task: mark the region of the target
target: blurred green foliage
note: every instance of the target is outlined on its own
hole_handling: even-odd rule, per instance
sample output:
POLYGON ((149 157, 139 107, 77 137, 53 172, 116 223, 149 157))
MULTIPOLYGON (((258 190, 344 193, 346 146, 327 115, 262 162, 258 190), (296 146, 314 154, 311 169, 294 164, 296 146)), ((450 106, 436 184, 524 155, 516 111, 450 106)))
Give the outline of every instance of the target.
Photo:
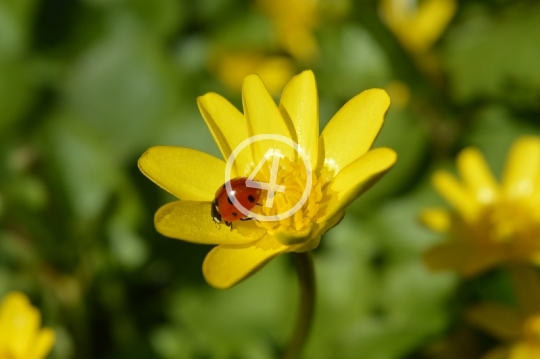
MULTIPOLYGON (((162 237, 153 230, 153 212, 171 198, 137 171, 136 160, 151 145, 174 145, 194 148, 218 156, 218 151, 197 110, 196 97, 210 91, 219 92, 240 107, 240 93, 227 88, 209 69, 217 49, 277 54, 271 21, 252 2, 233 0, 0 0, 0 296, 12 289, 23 290, 42 311, 45 325, 53 327, 59 337, 50 359, 131 358, 238 358, 261 359, 276 358, 292 330, 298 298, 295 273, 287 255, 274 261, 255 276, 225 292, 207 286, 199 269, 208 248, 162 237)), ((375 146, 392 146, 399 154, 399 163, 382 181, 352 205, 343 223, 328 233, 314 254, 318 280, 318 304, 313 331, 305 351, 305 358, 364 358, 369 359, 428 358, 430 344, 460 324, 459 311, 466 298, 493 297, 504 301, 508 294, 505 277, 492 273, 457 291, 457 279, 451 274, 430 274, 421 262, 422 251, 443 238, 420 227, 416 215, 423 207, 442 203, 431 187, 428 177, 435 167, 453 167, 453 157, 462 146, 476 145, 484 152, 495 173, 500 173, 508 146, 520 134, 540 133, 540 46, 540 7, 536 1, 461 1, 454 20, 431 53, 438 66, 428 71, 402 48, 378 17, 376 1, 342 1, 322 15, 316 34, 321 58, 310 64, 295 62, 298 69, 313 68, 320 92, 321 128, 344 102, 368 87, 388 88, 396 80, 409 91, 406 100, 395 98, 385 126, 375 146)))

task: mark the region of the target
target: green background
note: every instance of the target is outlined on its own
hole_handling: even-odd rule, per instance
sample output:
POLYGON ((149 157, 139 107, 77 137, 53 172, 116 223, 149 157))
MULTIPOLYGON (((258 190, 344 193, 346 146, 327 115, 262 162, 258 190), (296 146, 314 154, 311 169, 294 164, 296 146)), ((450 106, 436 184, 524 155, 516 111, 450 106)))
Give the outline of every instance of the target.
MULTIPOLYGON (((0 296, 15 289, 25 292, 42 312, 44 324, 55 329, 58 338, 49 359, 191 358, 262 359, 278 357, 291 332, 297 311, 298 291, 293 262, 288 254, 277 258, 252 277, 226 292, 209 287, 202 277, 201 264, 209 248, 159 236, 153 226, 153 212, 173 198, 144 177, 137 168, 137 158, 153 145, 175 145, 220 154, 197 109, 196 97, 214 90, 240 106, 240 92, 227 89, 208 69, 208 60, 215 48, 245 49, 289 56, 273 44, 271 22, 252 2, 225 0, 0 0, 0 296)), ((351 206, 341 224, 326 234, 314 254, 318 283, 317 307, 313 330, 304 352, 305 359, 346 358, 384 359, 403 358, 444 358, 435 348, 447 334, 463 329, 482 351, 494 342, 464 325, 460 314, 467 303, 511 297, 504 272, 494 271, 465 284, 452 273, 430 273, 420 259, 423 251, 444 238, 419 226, 418 213, 424 206, 445 205, 430 185, 429 177, 435 168, 453 169, 456 152, 470 144, 481 148, 496 175, 500 176, 508 147, 519 135, 540 133, 540 7, 537 1, 513 0, 460 0, 455 18, 431 52, 439 68, 438 76, 427 73, 405 50, 381 21, 375 1, 341 1, 339 19, 324 13, 315 32, 322 58, 311 64, 297 64, 298 70, 313 69, 319 88, 322 127, 348 99, 367 88, 384 87, 396 79, 407 85, 412 96, 405 107, 392 106, 376 146, 388 146, 398 151, 399 161, 394 170, 351 206)))

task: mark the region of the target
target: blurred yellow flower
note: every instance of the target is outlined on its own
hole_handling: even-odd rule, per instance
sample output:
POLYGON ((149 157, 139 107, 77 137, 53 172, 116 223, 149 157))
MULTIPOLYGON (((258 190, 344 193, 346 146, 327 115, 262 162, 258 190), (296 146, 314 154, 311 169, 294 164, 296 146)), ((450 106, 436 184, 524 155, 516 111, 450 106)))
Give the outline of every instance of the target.
POLYGON ((426 53, 440 37, 450 22, 456 12, 457 4, 456 0, 427 0, 423 1, 415 0, 380 0, 380 10, 384 21, 397 38, 408 51, 414 54, 419 54, 426 53))
POLYGON ((397 80, 393 80, 385 86, 385 89, 389 95, 391 99, 392 103, 396 108, 401 109, 405 108, 409 103, 411 96, 411 91, 409 86, 404 82, 397 80))
POLYGON ((318 57, 318 46, 317 41, 314 35, 314 31, 319 23, 319 0, 259 0, 258 3, 262 11, 269 17, 273 24, 276 34, 276 40, 279 46, 301 62, 308 63, 312 62, 318 57))
POLYGON ((433 176, 433 183, 440 194, 454 207, 453 211, 437 208, 427 209, 422 213, 421 218, 425 225, 436 231, 448 233, 450 241, 436 246, 425 253, 425 260, 431 269, 455 269, 467 276, 472 276, 499 264, 506 263, 540 262, 540 184, 540 138, 530 136, 517 139, 510 150, 503 175, 502 182, 498 184, 490 171, 483 156, 477 149, 469 148, 462 151, 457 157, 457 168, 463 180, 459 182, 455 177, 444 171, 438 171, 433 176))
MULTIPOLYGON (((286 252, 305 252, 317 247, 322 235, 341 220, 347 206, 391 168, 396 160, 396 152, 387 148, 370 149, 382 125, 390 100, 383 90, 373 89, 362 92, 344 105, 331 120, 319 137, 318 97, 314 75, 310 70, 291 78, 283 92, 278 107, 257 75, 248 75, 243 84, 244 115, 217 93, 208 93, 198 99, 199 108, 223 156, 227 160, 238 145, 252 136, 267 134, 279 135, 297 142, 307 156, 309 165, 313 170, 311 175, 312 187, 307 189, 308 199, 293 216, 270 222, 246 221, 235 222, 232 230, 225 226, 216 226, 211 217, 211 204, 217 189, 224 185, 226 165, 224 161, 198 151, 179 147, 152 147, 139 159, 139 167, 143 173, 157 184, 182 200, 162 206, 155 215, 155 227, 163 235, 197 243, 218 245, 207 254, 203 267, 204 276, 211 285, 220 288, 228 288, 245 278, 276 256, 286 252)), ((260 163, 261 167, 256 180, 269 182, 268 177, 276 176, 275 183, 286 190, 275 194, 272 208, 265 207, 264 192, 258 210, 259 214, 271 215, 289 210, 303 194, 307 184, 306 165, 294 150, 282 142, 272 140, 253 142, 235 157, 231 177, 248 177, 260 163), (264 160, 269 150, 280 152, 282 156, 277 172, 264 160)))
POLYGON ((293 76, 296 71, 296 66, 290 58, 283 56, 265 56, 261 54, 251 53, 235 53, 233 54, 221 54, 211 67, 216 76, 232 91, 240 91, 245 77, 251 74, 256 73, 260 76, 266 85, 269 92, 273 95, 278 95, 289 79, 293 76))
POLYGON ((55 341, 55 333, 49 328, 40 329, 41 316, 38 310, 32 306, 27 297, 23 294, 19 292, 11 292, 5 296, 3 300, 0 304, 0 359, 40 359, 45 358, 50 351, 55 341))
POLYGON ((517 311, 502 305, 489 303, 491 304, 483 304, 471 309, 468 313, 468 318, 470 322, 496 337, 501 341, 511 343, 496 347, 483 356, 482 359, 536 359, 540 358, 540 313, 525 317, 517 311))
MULTIPOLYGON (((319 0, 258 0, 257 5, 261 12, 268 17, 273 26, 273 50, 266 51, 247 50, 233 53, 218 51, 209 65, 210 69, 220 81, 232 91, 240 91, 244 78, 251 74, 256 73, 262 78, 268 90, 273 96, 277 96, 288 81, 298 70, 298 62, 305 64, 313 63, 318 58, 319 48, 314 33, 315 28, 319 25, 319 19, 320 5, 319 0), (277 53, 286 55, 274 55, 277 53)), ((332 9, 335 14, 344 6, 337 3, 332 9)))

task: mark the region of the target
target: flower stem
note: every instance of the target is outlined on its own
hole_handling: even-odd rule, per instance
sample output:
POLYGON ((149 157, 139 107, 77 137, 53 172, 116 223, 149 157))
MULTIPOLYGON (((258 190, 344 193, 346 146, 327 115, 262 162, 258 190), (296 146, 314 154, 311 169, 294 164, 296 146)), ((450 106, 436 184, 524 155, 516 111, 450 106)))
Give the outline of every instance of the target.
POLYGON ((293 335, 289 344, 285 351, 283 359, 298 359, 304 344, 308 336, 312 321, 315 303, 315 293, 316 291, 315 276, 312 257, 310 252, 304 252, 302 253, 294 253, 298 275, 300 290, 300 304, 298 317, 295 329, 293 335))

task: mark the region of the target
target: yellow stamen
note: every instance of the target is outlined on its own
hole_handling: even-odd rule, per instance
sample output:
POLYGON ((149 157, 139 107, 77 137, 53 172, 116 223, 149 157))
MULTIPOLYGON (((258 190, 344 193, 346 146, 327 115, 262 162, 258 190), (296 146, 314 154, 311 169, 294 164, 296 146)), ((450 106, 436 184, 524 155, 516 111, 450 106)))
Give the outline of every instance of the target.
MULTIPOLYGON (((302 198, 307 185, 306 169, 303 163, 299 163, 293 162, 287 158, 283 158, 280 162, 279 169, 276 180, 276 185, 282 185, 286 188, 284 192, 275 192, 273 205, 271 208, 266 206, 267 191, 263 191, 260 202, 261 206, 257 206, 254 210, 255 213, 267 216, 279 215, 285 213, 293 208, 302 198)), ((311 174, 312 183, 305 202, 296 212, 289 217, 274 221, 261 221, 257 222, 258 225, 269 230, 276 230, 295 233, 302 232, 309 230, 310 226, 316 222, 317 216, 322 205, 328 201, 329 195, 325 196, 325 188, 331 177, 327 171, 322 171, 316 174, 314 170, 311 174)), ((271 160, 269 160, 256 177, 257 181, 268 183, 270 178, 271 160)))

